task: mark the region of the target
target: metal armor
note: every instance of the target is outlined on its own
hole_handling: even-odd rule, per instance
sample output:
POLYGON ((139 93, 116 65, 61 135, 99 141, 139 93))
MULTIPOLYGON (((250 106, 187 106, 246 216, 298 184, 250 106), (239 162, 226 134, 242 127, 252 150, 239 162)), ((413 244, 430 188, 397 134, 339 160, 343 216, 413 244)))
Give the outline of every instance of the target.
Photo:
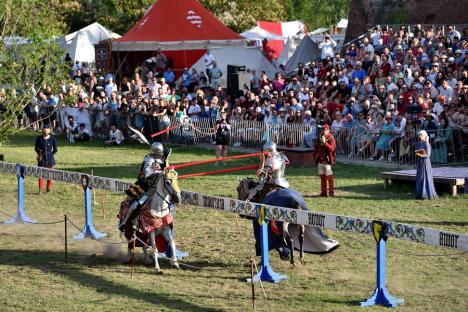
POLYGON ((278 152, 274 152, 265 160, 264 170, 270 175, 273 180, 274 184, 284 188, 289 188, 289 183, 285 177, 285 169, 286 165, 289 161, 287 157, 282 153, 278 152))
POLYGON ((157 158, 151 154, 147 155, 144 159, 143 166, 144 177, 146 178, 152 175, 153 174, 158 174, 162 173, 162 167, 164 163, 164 162, 161 158, 157 158))

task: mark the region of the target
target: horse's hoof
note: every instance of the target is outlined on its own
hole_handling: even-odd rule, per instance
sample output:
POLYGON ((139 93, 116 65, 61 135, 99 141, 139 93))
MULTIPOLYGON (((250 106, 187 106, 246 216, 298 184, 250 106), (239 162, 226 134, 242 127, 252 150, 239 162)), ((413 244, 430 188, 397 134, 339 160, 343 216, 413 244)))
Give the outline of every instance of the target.
POLYGON ((295 263, 291 263, 291 269, 295 269, 296 268, 296 264, 295 263))
POLYGON ((180 270, 180 267, 178 263, 175 263, 171 265, 178 270, 180 270))
POLYGON ((155 273, 158 275, 163 275, 163 271, 159 268, 155 268, 155 273))

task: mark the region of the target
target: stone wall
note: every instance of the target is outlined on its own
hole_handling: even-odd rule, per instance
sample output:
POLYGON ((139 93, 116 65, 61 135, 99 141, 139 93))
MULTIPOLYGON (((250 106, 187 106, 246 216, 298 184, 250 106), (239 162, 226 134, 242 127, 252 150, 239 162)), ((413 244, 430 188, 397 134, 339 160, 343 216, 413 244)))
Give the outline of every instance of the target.
POLYGON ((375 25, 398 24, 468 24, 468 0, 351 0, 349 18, 349 22, 346 34, 346 41, 363 34, 366 30, 375 25))

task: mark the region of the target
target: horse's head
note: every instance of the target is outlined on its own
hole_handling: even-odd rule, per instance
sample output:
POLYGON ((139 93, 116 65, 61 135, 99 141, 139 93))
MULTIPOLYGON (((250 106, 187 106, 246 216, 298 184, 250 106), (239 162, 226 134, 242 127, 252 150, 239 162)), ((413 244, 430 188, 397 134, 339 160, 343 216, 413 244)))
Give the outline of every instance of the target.
POLYGON ((181 191, 178 184, 178 175, 176 171, 172 169, 168 170, 165 170, 164 175, 164 182, 164 189, 168 192, 171 197, 171 202, 175 203, 176 204, 181 202, 181 191))
POLYGON ((258 185, 257 181, 256 183, 252 178, 245 178, 241 180, 240 181, 238 187, 237 186, 238 199, 242 200, 246 200, 248 197, 250 193, 250 190, 258 185))

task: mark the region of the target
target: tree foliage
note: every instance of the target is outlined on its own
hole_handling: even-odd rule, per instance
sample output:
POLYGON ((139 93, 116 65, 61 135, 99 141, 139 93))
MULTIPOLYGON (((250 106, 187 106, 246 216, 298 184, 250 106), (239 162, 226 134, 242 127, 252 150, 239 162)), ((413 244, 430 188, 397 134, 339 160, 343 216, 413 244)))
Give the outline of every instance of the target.
POLYGON ((3 13, 0 17, 0 31, 1 35, 0 46, 0 141, 16 130, 15 125, 17 118, 31 101, 34 95, 33 89, 46 85, 58 87, 60 80, 65 77, 66 69, 64 62, 64 52, 55 42, 52 36, 61 30, 63 26, 58 18, 54 19, 49 6, 46 2, 39 0, 4 0, 0 5, 0 9, 3 13), (20 41, 14 36, 26 36, 24 40, 20 41))
POLYGON ((245 31, 255 25, 256 21, 262 20, 265 21, 282 21, 286 16, 283 5, 277 0, 265 0, 261 1, 255 0, 240 0, 236 1, 222 0, 202 0, 201 2, 206 8, 212 12, 230 28, 237 32, 245 31))
POLYGON ((313 30, 322 27, 328 27, 338 22, 342 18, 347 18, 351 0, 336 0, 332 1, 324 0, 283 0, 282 2, 289 20, 301 20, 305 22, 309 30, 313 30))

